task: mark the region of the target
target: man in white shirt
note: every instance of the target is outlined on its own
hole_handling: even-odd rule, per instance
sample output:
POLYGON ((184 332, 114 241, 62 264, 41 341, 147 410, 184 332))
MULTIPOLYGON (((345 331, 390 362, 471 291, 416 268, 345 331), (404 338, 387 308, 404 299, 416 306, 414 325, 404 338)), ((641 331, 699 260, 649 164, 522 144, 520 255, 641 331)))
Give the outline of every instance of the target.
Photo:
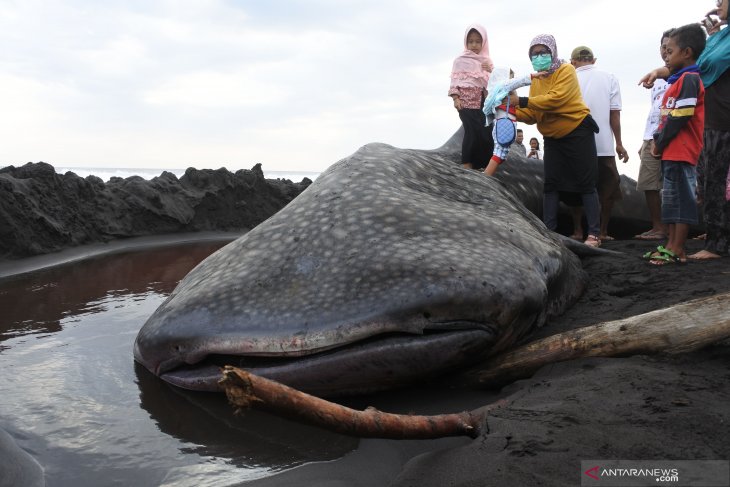
MULTIPOLYGON (((630 158, 622 143, 620 119, 621 106, 621 95, 618 81, 613 74, 599 70, 595 65, 596 60, 591 49, 585 46, 579 46, 572 51, 571 62, 576 70, 583 98, 600 130, 595 136, 599 168, 597 184, 597 189, 601 206, 601 233, 599 237, 602 241, 614 239, 607 232, 612 208, 615 202, 621 199, 620 178, 616 165, 616 159, 614 153, 614 138, 615 140, 615 152, 625 164, 630 158)), ((583 232, 581 221, 582 213, 581 208, 573 208, 574 228, 573 237, 582 240, 583 232)))
MULTIPOLYGON (((660 109, 664 94, 668 86, 665 80, 657 78, 651 90, 651 107, 647 117, 642 147, 639 152, 640 160, 640 167, 637 184, 637 191, 644 191, 646 201, 652 222, 652 228, 633 237, 644 240, 662 240, 667 238, 667 229, 661 220, 661 197, 660 192, 663 185, 663 179, 661 167, 661 160, 654 158, 651 154, 651 143, 653 139, 653 135, 657 130, 660 119, 660 109)), ((664 61, 666 53, 666 43, 674 29, 669 29, 662 34, 660 45, 660 55, 664 61)))

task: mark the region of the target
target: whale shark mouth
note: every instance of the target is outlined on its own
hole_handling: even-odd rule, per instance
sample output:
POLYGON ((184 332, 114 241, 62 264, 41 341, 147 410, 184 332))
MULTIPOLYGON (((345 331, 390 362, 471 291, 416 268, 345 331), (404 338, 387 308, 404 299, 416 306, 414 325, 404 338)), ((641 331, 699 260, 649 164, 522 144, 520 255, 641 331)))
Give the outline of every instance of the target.
POLYGON ((203 391, 221 391, 218 382, 222 376, 220 369, 225 365, 231 365, 245 369, 250 372, 317 396, 328 397, 369 393, 413 384, 480 361, 488 356, 497 336, 491 326, 477 329, 429 333, 419 336, 399 334, 376 337, 339 348, 303 357, 257 357, 230 355, 211 355, 197 364, 179 367, 160 374, 160 378, 171 384, 185 389, 203 391))

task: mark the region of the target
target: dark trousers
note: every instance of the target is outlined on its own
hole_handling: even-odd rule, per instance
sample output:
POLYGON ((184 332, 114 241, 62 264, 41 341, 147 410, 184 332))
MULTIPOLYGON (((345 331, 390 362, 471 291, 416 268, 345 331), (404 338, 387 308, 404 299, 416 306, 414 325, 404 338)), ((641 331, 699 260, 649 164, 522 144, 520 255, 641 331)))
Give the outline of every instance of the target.
MULTIPOLYGON (((593 192, 583 193, 580 195, 588 225, 588 235, 600 236, 600 205, 597 192, 594 188, 593 192)), ((558 221, 558 213, 560 201, 560 193, 556 191, 544 192, 543 209, 543 220, 548 229, 556 232, 558 221)))
POLYGON ((484 169, 487 165, 494 148, 494 143, 491 132, 491 127, 485 127, 486 117, 481 109, 472 109, 466 108, 458 111, 464 130, 464 136, 462 146, 462 163, 471 163, 474 169, 484 169))

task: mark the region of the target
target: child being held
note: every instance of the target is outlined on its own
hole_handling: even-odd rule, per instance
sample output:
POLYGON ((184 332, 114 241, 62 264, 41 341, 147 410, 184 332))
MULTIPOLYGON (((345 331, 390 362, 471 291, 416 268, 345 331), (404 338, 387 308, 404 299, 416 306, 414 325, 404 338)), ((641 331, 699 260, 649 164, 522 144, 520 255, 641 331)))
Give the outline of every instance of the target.
POLYGON ((489 54, 486 29, 478 24, 473 24, 466 28, 464 39, 465 50, 454 61, 451 76, 451 83, 448 95, 453 99, 453 103, 458 112, 464 128, 464 136, 462 146, 462 163, 464 167, 469 169, 476 168, 480 169, 486 165, 486 159, 491 149, 487 131, 485 127, 485 116, 481 109, 486 91, 489 74, 493 67, 489 54))
MULTIPOLYGON (((501 141, 498 132, 498 125, 496 121, 506 118, 514 125, 516 120, 516 106, 508 106, 502 102, 509 94, 513 94, 515 90, 521 87, 530 85, 533 78, 544 75, 533 73, 514 80, 514 73, 511 69, 503 68, 495 68, 489 81, 488 92, 483 109, 488 126, 495 120, 493 129, 494 147, 493 154, 484 173, 490 176, 496 172, 499 166, 507 157, 512 141, 508 140, 501 141)), ((513 127, 512 132, 516 132, 513 127)))

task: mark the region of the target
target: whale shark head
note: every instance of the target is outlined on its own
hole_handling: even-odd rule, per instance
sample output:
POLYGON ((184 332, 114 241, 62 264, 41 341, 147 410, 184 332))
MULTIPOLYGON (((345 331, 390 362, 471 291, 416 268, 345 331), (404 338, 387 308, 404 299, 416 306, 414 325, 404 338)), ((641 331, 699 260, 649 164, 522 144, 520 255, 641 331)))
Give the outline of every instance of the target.
POLYGON ((277 214, 207 258, 191 271, 142 327, 135 342, 135 359, 167 382, 190 389, 217 390, 218 367, 230 363, 316 394, 331 395, 365 392, 400 386, 476 362, 513 343, 531 328, 543 324, 547 317, 559 313, 581 294, 584 278, 578 259, 497 180, 460 168, 435 151, 401 150, 382 144, 370 144, 325 171, 313 184, 277 214))

